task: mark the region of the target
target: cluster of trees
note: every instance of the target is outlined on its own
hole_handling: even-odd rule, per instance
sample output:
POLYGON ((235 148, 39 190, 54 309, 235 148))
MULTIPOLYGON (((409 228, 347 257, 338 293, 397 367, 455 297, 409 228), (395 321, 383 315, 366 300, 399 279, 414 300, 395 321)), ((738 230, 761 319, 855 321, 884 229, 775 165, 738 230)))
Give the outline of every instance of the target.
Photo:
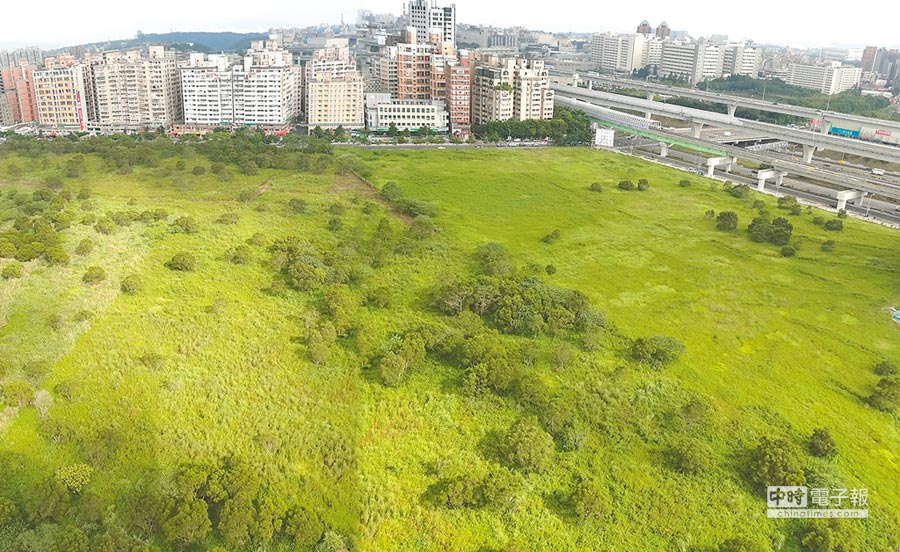
POLYGON ((554 117, 550 120, 533 120, 521 121, 513 120, 492 122, 482 125, 477 125, 474 129, 475 135, 489 142, 498 142, 507 138, 533 140, 548 138, 558 145, 580 145, 590 143, 591 139, 590 118, 582 112, 562 107, 557 105, 554 110, 554 117))
POLYGON ((47 188, 41 188, 30 194, 19 193, 15 190, 9 190, 4 194, 2 203, 6 210, 14 220, 12 227, 4 231, 0 231, 0 258, 14 259, 20 262, 27 262, 43 257, 50 265, 68 264, 70 258, 62 247, 62 237, 60 232, 69 227, 74 218, 73 214, 65 209, 73 197, 66 191, 54 192, 47 188))
MULTIPOLYGON (((638 180, 637 186, 632 181, 628 180, 623 180, 618 183, 618 189, 625 191, 631 191, 636 190, 641 191, 645 191, 649 190, 649 181, 643 178, 638 180)), ((592 185, 591 191, 601 191, 599 190, 594 190, 592 185)))
POLYGON ((437 215, 437 209, 431 204, 422 200, 405 198, 398 184, 393 181, 389 181, 380 190, 382 197, 387 201, 401 213, 408 216, 413 217, 422 216, 433 217, 437 215))

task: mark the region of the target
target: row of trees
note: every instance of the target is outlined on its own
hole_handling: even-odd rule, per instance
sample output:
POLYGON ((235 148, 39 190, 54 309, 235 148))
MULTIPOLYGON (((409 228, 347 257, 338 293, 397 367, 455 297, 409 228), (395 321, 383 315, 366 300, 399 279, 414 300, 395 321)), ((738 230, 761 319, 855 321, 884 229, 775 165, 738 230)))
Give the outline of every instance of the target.
POLYGON ((498 142, 507 138, 533 140, 548 138, 558 145, 581 145, 591 143, 591 121, 587 115, 579 111, 557 106, 554 110, 554 117, 550 120, 531 120, 521 121, 513 120, 492 122, 482 125, 477 125, 474 129, 475 135, 489 142, 498 142))

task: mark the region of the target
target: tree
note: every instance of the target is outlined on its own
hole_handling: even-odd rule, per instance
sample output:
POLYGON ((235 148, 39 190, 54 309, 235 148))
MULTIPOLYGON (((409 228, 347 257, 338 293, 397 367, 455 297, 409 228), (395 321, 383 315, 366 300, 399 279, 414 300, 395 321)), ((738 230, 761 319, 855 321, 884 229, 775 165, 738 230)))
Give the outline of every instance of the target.
POLYGON ((47 390, 41 389, 36 392, 34 397, 33 404, 39 416, 42 420, 46 419, 49 410, 53 405, 53 397, 47 390))
POLYGON ((738 224, 738 217, 737 213, 730 211, 720 212, 716 218, 717 228, 724 231, 732 231, 736 229, 738 224))
POLYGON ((874 391, 868 399, 868 403, 876 409, 886 412, 892 412, 900 403, 900 377, 894 376, 887 376, 880 379, 874 391))
POLYGON ((67 265, 70 261, 68 254, 60 247, 56 246, 52 246, 45 249, 44 256, 45 260, 51 265, 67 265))
POLYGON ((821 250, 824 252, 833 252, 836 246, 836 242, 833 240, 827 240, 821 244, 821 250))
POLYGON ((50 552, 88 552, 89 541, 87 536, 77 527, 71 525, 67 525, 59 531, 58 531, 54 539, 53 545, 50 549, 50 552))
POLYGON ((796 248, 790 245, 786 245, 780 249, 781 256, 789 258, 795 256, 797 252, 796 248))
POLYGON ((390 137, 394 137, 398 136, 399 133, 398 128, 394 122, 391 122, 388 129, 387 134, 390 137))
POLYGON ((194 270, 196 266, 196 260, 192 254, 185 252, 180 252, 173 256, 171 260, 164 265, 171 270, 176 271, 189 272, 194 270))
POLYGON ((859 530, 856 524, 844 519, 829 519, 827 520, 816 520, 812 522, 800 532, 800 544, 802 552, 859 552, 859 530))
POLYGON ((637 187, 638 191, 645 191, 649 190, 650 184, 649 186, 649 181, 643 178, 638 180, 637 187))
POLYGON ((728 539, 719 545, 718 552, 768 552, 771 550, 758 542, 745 537, 734 537, 728 539))
POLYGON ((247 245, 241 244, 228 250, 225 255, 229 262, 239 265, 249 264, 252 259, 252 249, 247 245))
POLYGON ((692 184, 690 180, 688 179, 683 179, 679 181, 679 186, 683 188, 690 187, 692 184))
POLYGON ((747 470, 748 478, 753 485, 760 489, 770 486, 786 485, 790 486, 803 485, 805 481, 803 455, 797 446, 784 439, 770 439, 764 436, 751 452, 747 470))
POLYGON ((348 539, 339 533, 333 531, 329 531, 324 534, 321 540, 314 549, 315 552, 350 552, 350 545, 348 539))
POLYGON ((402 381, 406 374, 418 364, 425 360, 425 343, 421 336, 414 334, 408 334, 400 339, 381 359, 379 363, 379 372, 384 384, 390 387, 397 387, 402 381))
POLYGON ((551 244, 558 240, 561 234, 559 229, 556 229, 542 238, 541 241, 546 244, 551 244))
POLYGON ((635 187, 634 183, 629 180, 623 180, 618 183, 618 188, 621 190, 628 191, 632 191, 636 188, 635 187))
POLYGON ((632 343, 631 352, 631 356, 641 364, 647 364, 654 368, 658 368, 674 362, 683 354, 685 349, 684 345, 674 338, 667 336, 653 336, 645 338, 638 338, 632 343))
POLYGON ((881 362, 880 362, 873 367, 873 371, 876 375, 883 376, 892 376, 897 375, 898 370, 894 363, 890 361, 886 360, 881 362))
POLYGON ((22 269, 22 265, 16 261, 12 261, 5 266, 0 274, 4 280, 7 280, 21 278, 23 274, 22 269))
POLYGON ((810 438, 809 445, 810 454, 814 456, 830 459, 837 455, 837 447, 829 431, 823 428, 816 428, 813 432, 810 438))
POLYGON ((82 279, 85 284, 91 285, 95 285, 105 280, 106 278, 106 274, 104 269, 96 266, 92 266, 87 270, 82 279))
POLYGON ((120 285, 120 290, 127 295, 134 295, 141 291, 143 287, 142 281, 138 275, 130 275, 123 279, 120 285))
POLYGON ((70 491, 77 494, 87 485, 90 480, 93 470, 92 466, 82 463, 78 463, 58 468, 55 473, 56 480, 63 485, 70 491))
POLYGON ((19 512, 15 502, 7 498, 0 496, 0 527, 12 524, 18 520, 19 516, 19 512))
POLYGON ((284 527, 284 533, 288 536, 293 539, 296 544, 310 546, 316 543, 321 539, 325 529, 324 525, 317 514, 304 506, 295 506, 289 510, 285 518, 284 527))
POLYGON ((204 166, 198 165, 192 169, 192 174, 195 176, 201 176, 205 174, 206 173, 206 169, 204 166))
POLYGON ((768 242, 772 234, 772 225, 766 220, 762 218, 754 218, 753 220, 747 228, 750 239, 755 242, 760 243, 768 242))
POLYGON ((603 191, 602 186, 602 184, 598 182, 595 182, 590 185, 589 190, 593 192, 601 192, 603 191))
POLYGON ((333 324, 339 336, 346 335, 352 326, 355 314, 359 306, 359 300, 352 292, 347 285, 341 284, 335 284, 328 287, 324 295, 325 311, 331 318, 333 324))
POLYGON ((515 268, 508 252, 503 246, 497 243, 493 242, 479 245, 476 254, 476 260, 482 273, 489 276, 506 276, 510 275, 514 272, 515 268))
POLYGON ((205 538, 211 530, 211 523, 208 516, 207 504, 203 500, 193 499, 182 501, 172 516, 163 523, 163 531, 167 539, 188 545, 205 538))
POLYGON ((552 437, 540 427, 536 418, 532 416, 517 420, 510 428, 505 436, 503 453, 504 459, 509 466, 526 471, 540 471, 544 469, 553 457, 554 445, 552 437))

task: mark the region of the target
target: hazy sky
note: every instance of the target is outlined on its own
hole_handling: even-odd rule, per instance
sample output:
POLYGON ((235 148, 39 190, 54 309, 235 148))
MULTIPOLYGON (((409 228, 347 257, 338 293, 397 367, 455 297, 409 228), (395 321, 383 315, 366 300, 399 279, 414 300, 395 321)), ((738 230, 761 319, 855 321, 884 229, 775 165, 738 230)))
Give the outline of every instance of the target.
MULTIPOLYGON (((658 0, 645 0, 638 2, 604 2, 600 0, 558 0, 537 2, 532 0, 457 0, 458 22, 500 26, 523 26, 533 29, 582 32, 605 31, 633 32, 640 21, 646 19, 654 26, 665 19, 674 30, 689 30, 693 36, 725 34, 733 38, 751 38, 759 41, 801 46, 824 45, 900 45, 894 20, 898 14, 896 1, 872 0, 858 5, 861 9, 853 9, 851 4, 843 3, 840 13, 830 10, 826 2, 759 0, 752 2, 678 2, 658 0)), ((35 14, 36 4, 11 0, 3 7, 0 25, 0 48, 34 45, 49 48, 133 36, 138 29, 145 32, 194 31, 264 31, 271 27, 301 27, 322 23, 338 23, 342 14, 349 23, 355 21, 357 10, 363 8, 379 13, 402 13, 403 0, 264 0, 257 2, 242 0, 155 0, 141 3, 109 0, 45 0, 40 3, 40 14, 35 14)))

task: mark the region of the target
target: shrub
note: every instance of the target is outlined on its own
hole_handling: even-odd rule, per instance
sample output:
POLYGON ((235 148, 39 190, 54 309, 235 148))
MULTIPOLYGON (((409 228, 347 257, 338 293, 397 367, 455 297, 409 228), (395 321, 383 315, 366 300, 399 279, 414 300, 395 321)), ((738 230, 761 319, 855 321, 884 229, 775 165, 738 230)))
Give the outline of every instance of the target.
POLYGON ((648 180, 643 178, 638 180, 637 186, 637 190, 640 191, 645 191, 649 190, 650 185, 648 180))
POLYGON ((288 208, 291 213, 296 214, 305 214, 307 211, 307 202, 301 199, 293 198, 288 203, 288 208))
POLYGON ((86 464, 80 463, 58 468, 55 473, 55 478, 73 493, 79 493, 90 480, 91 475, 93 471, 92 467, 86 464))
POLYGON ((196 260, 192 254, 185 252, 180 252, 173 256, 171 260, 164 265, 171 270, 176 271, 188 272, 194 270, 196 266, 196 260))
POLYGON ((679 186, 683 188, 690 187, 692 184, 690 180, 686 179, 682 179, 679 183, 679 186))
POLYGON ((847 218, 848 214, 847 211, 842 209, 838 211, 837 215, 839 219, 843 219, 847 218))
POLYGON ((247 188, 240 191, 238 198, 240 202, 244 203, 248 203, 254 200, 257 196, 256 190, 251 188, 247 188))
POLYGON ((803 210, 801 205, 797 204, 792 206, 789 211, 791 215, 796 216, 797 216, 801 215, 803 210))
POLYGON ((748 479, 756 487, 762 489, 768 486, 788 485, 787 486, 803 485, 805 481, 803 468, 804 464, 803 455, 797 446, 784 439, 771 439, 763 437, 756 448, 751 451, 747 472, 748 479))
POLYGON ((130 275, 123 279, 120 285, 120 290, 124 293, 130 295, 134 295, 141 291, 142 287, 142 282, 140 278, 136 275, 130 275))
POLYGON ((807 527, 800 531, 800 551, 805 552, 859 552, 859 533, 858 524, 853 521, 844 519, 813 520, 807 527))
POLYGON ((769 552, 770 549, 757 542, 745 537, 735 537, 728 539, 719 545, 718 552, 769 552))
POLYGON ((545 272, 549 275, 554 275, 557 271, 556 267, 552 264, 548 264, 545 268, 545 272))
POLYGON ((789 257, 793 257, 796 255, 797 251, 795 247, 788 245, 786 245, 781 248, 780 252, 781 256, 789 258, 789 257))
POLYGON ((873 366, 873 371, 876 375, 883 376, 892 376, 897 375, 898 370, 896 366, 890 361, 883 361, 873 366))
POLYGON ((725 231, 732 231, 736 229, 738 225, 738 217, 737 213, 729 211, 720 212, 716 219, 717 223, 717 229, 725 231))
POLYGON ((318 516, 312 511, 302 506, 298 506, 289 509, 285 517, 283 529, 284 533, 293 539, 296 544, 301 545, 311 546, 316 543, 321 539, 325 529, 324 525, 318 516))
POLYGON ((766 208, 766 204, 765 201, 761 200, 755 200, 752 205, 752 208, 757 210, 766 208))
POLYGON ((571 497, 571 501, 577 515, 583 519, 596 518, 601 518, 608 514, 610 509, 611 500, 608 487, 600 481, 592 478, 579 478, 575 485, 571 497))
POLYGON ((51 265, 67 265, 70 261, 68 254, 60 247, 56 246, 52 246, 45 249, 44 256, 45 260, 51 265))
POLYGON ((823 226, 825 223, 824 217, 816 216, 812 219, 813 224, 817 225, 818 226, 823 226))
POLYGON ((193 217, 183 216, 175 220, 174 225, 178 231, 188 234, 193 234, 199 232, 199 227, 196 221, 193 217))
POLYGON ((833 252, 836 246, 836 242, 832 240, 827 240, 821 244, 821 250, 824 252, 833 252))
POLYGON ((602 186, 602 184, 598 182, 595 182, 590 185, 589 190, 593 192, 601 192, 603 191, 602 186))
POLYGON ((0 241, 0 258, 14 258, 16 255, 16 246, 8 241, 0 241))
POLYGON ((829 459, 834 457, 837 453, 837 447, 829 431, 823 428, 819 428, 814 430, 810 438, 809 445, 810 455, 829 459))
POLYGON ((258 167, 255 162, 250 160, 246 160, 241 162, 239 166, 241 173, 248 176, 252 176, 258 174, 258 167))
POLYGON ((89 285, 95 285, 105 280, 106 278, 106 274, 104 269, 100 267, 96 266, 91 266, 86 272, 83 277, 83 282, 89 285))
POLYGON ((634 183, 629 180, 624 180, 619 182, 618 187, 621 190, 627 191, 631 191, 635 189, 635 187, 634 183))
POLYGON ((751 193, 751 189, 747 185, 742 184, 730 188, 726 188, 729 194, 736 198, 743 198, 751 193))
POLYGON ((94 226, 95 231, 101 234, 108 235, 112 234, 116 227, 115 223, 111 218, 107 217, 102 218, 98 219, 94 226))
POLYGON ((94 245, 92 240, 86 238, 81 240, 75 250, 75 253, 82 256, 90 254, 93 250, 94 245))
POLYGON ((706 211, 704 215, 705 219, 711 219, 716 218, 716 214, 715 210, 711 209, 710 209, 706 211))
POLYGON ((249 246, 241 244, 231 249, 226 252, 226 257, 232 264, 244 265, 249 263, 252 259, 252 251, 249 246))
POLYGON ((21 278, 23 274, 22 271, 22 267, 20 263, 16 261, 12 261, 5 266, 0 274, 4 280, 7 280, 21 278))
POLYGON ((262 246, 266 244, 266 238, 264 234, 260 233, 256 233, 246 241, 247 244, 253 246, 262 246))
POLYGON ((654 336, 645 338, 639 338, 634 341, 631 348, 631 357, 642 364, 647 364, 655 368, 661 367, 677 360, 684 352, 684 345, 674 338, 667 336, 654 336))
POLYGON ((830 231, 839 231, 843 230, 843 221, 838 219, 833 219, 826 222, 824 226, 825 230, 830 231))
POLYGON ((206 172, 206 168, 202 166, 198 165, 199 166, 195 166, 192 170, 192 174, 196 176, 201 176, 205 174, 206 172))
POLYGON ((343 226, 343 222, 337 218, 331 218, 328 223, 328 230, 332 232, 337 232, 341 230, 343 226))

